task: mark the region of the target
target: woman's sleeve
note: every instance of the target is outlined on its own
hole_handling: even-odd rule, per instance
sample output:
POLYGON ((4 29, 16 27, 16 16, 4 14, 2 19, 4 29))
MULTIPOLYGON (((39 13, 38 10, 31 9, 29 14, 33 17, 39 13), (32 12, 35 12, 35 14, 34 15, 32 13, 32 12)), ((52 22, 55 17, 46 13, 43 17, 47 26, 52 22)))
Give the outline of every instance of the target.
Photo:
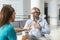
POLYGON ((13 27, 11 26, 10 26, 8 31, 7 36, 9 40, 17 40, 16 32, 15 31, 13 27))

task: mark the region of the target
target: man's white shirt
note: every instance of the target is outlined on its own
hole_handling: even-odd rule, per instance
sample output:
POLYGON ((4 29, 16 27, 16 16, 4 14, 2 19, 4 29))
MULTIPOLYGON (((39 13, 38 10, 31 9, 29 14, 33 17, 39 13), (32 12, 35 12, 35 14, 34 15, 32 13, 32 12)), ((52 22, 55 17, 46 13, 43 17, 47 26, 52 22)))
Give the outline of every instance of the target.
POLYGON ((33 35, 37 37, 40 37, 45 34, 49 34, 50 32, 50 30, 46 21, 44 18, 40 18, 37 22, 42 28, 41 30, 36 28, 33 26, 31 25, 36 22, 33 20, 35 19, 31 19, 27 20, 26 24, 25 24, 24 28, 31 27, 32 29, 30 31, 23 31, 23 35, 27 34, 27 32, 29 32, 29 35, 33 35))

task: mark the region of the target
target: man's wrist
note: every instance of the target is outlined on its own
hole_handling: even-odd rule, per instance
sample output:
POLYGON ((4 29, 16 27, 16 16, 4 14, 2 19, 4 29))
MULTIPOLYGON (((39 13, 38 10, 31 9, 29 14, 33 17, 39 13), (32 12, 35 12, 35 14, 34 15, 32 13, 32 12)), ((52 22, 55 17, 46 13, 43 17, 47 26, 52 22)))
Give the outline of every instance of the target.
POLYGON ((42 28, 40 24, 39 23, 40 29, 41 31, 42 29, 42 28))

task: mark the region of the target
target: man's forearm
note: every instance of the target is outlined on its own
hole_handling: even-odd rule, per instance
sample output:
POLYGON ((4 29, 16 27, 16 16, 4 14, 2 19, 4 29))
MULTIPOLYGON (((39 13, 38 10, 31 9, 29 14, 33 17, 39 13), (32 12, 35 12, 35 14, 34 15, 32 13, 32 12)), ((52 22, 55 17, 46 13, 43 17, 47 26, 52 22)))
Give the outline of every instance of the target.
POLYGON ((42 28, 42 32, 45 34, 50 34, 50 29, 48 28, 42 28))

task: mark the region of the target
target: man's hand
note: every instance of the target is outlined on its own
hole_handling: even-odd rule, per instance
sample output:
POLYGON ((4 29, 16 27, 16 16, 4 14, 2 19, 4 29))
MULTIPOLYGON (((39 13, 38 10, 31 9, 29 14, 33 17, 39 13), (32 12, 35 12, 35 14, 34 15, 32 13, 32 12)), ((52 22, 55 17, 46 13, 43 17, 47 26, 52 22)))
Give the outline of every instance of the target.
POLYGON ((36 28, 41 29, 43 28, 39 25, 41 24, 35 23, 33 23, 33 26, 36 28))

